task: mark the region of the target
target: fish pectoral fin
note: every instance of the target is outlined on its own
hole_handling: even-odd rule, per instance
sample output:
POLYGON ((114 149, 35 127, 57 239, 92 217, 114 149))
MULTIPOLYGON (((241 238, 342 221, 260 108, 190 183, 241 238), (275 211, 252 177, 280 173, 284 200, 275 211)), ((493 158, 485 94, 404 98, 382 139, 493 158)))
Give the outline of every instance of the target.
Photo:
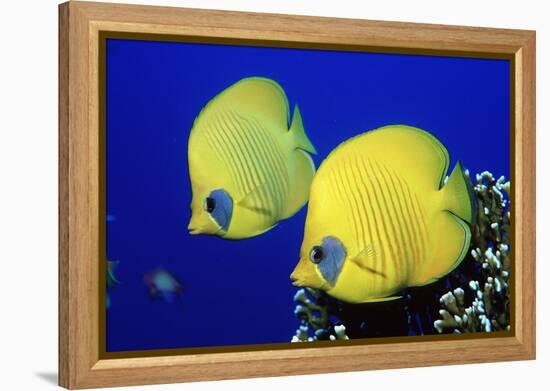
POLYGON ((363 270, 381 277, 385 279, 388 278, 386 274, 372 267, 374 263, 375 252, 371 245, 367 245, 362 251, 358 253, 355 257, 351 258, 351 261, 363 270))
POLYGON ((270 216, 272 215, 272 212, 265 206, 261 204, 261 199, 260 194, 266 189, 267 183, 263 182, 250 191, 240 199, 237 203, 239 206, 259 214, 270 216))
POLYGON ((373 245, 366 245, 356 256, 355 258, 371 259, 374 256, 375 252, 373 247, 371 246, 373 245))
POLYGON ((374 262, 375 251, 371 245, 367 245, 357 254, 353 257, 350 259, 359 266, 363 268, 367 267, 371 268, 370 267, 374 262))
POLYGON ((265 208, 258 206, 251 205, 245 204, 241 204, 242 207, 256 213, 267 216, 271 216, 271 211, 265 208))

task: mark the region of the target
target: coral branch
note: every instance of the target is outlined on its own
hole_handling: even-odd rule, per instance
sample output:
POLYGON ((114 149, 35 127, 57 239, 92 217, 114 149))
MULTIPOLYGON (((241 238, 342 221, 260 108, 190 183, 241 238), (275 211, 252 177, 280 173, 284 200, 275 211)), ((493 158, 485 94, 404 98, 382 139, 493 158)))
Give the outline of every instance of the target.
POLYGON ((477 212, 476 221, 473 230, 471 255, 474 261, 479 263, 481 267, 481 277, 477 280, 471 280, 468 285, 473 297, 471 304, 467 308, 464 303, 464 289, 458 288, 441 296, 440 302, 443 308, 439 312, 442 319, 434 321, 435 328, 441 333, 459 333, 485 331, 510 330, 510 298, 509 276, 510 272, 509 243, 510 222, 509 199, 510 184, 502 176, 496 181, 491 173, 486 171, 476 176, 477 183, 474 187, 477 203, 477 212))
POLYGON ((304 288, 297 291, 293 299, 297 304, 294 312, 296 317, 302 322, 290 342, 309 342, 321 340, 347 340, 346 329, 344 325, 335 325, 330 322, 329 316, 328 303, 327 304, 328 297, 324 292, 310 288, 304 288))

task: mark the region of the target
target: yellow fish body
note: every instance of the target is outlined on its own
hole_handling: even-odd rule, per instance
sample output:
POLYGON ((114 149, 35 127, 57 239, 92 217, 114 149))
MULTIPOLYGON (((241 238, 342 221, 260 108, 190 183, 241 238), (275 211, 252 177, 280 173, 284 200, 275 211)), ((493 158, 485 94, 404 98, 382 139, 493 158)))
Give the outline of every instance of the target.
POLYGON ((341 144, 321 164, 311 186, 310 197, 300 260, 291 276, 293 283, 298 286, 307 286, 324 290, 331 296, 350 303, 372 302, 395 299, 398 292, 404 288, 429 284, 452 271, 464 258, 470 243, 470 227, 474 214, 471 191, 465 179, 461 163, 457 163, 445 184, 444 179, 449 166, 449 156, 447 150, 434 136, 420 129, 399 125, 385 127, 359 135, 341 144))
POLYGON ((220 93, 207 104, 195 120, 188 143, 189 170, 193 195, 191 204, 192 214, 188 229, 191 234, 211 234, 230 239, 241 239, 258 235, 270 229, 279 221, 295 214, 307 201, 315 167, 308 152, 315 153, 315 149, 305 134, 299 109, 295 107, 291 126, 289 128, 289 106, 284 90, 273 80, 255 77, 241 80, 220 93))

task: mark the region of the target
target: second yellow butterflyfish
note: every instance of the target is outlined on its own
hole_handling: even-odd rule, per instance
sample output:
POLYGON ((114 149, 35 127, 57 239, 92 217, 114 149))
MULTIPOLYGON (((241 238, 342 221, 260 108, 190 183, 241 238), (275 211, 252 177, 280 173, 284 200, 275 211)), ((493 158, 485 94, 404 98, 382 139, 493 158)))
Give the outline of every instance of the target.
POLYGON ((308 199, 310 185, 315 171, 315 166, 309 153, 315 153, 315 149, 306 135, 299 109, 295 107, 291 124, 289 124, 290 111, 286 95, 281 86, 273 80, 257 77, 252 77, 240 80, 217 95, 206 105, 195 120, 189 139, 188 148, 189 170, 193 195, 191 206, 192 216, 188 227, 190 234, 210 234, 229 239, 241 239, 256 236, 270 229, 280 221, 293 215, 304 206, 308 199))
POLYGON ((449 155, 445 147, 431 134, 421 129, 399 125, 385 127, 359 135, 345 142, 332 151, 320 166, 312 184, 300 259, 290 278, 295 285, 322 289, 335 298, 352 303, 374 302, 395 299, 400 291, 407 287, 426 285, 446 275, 461 263, 469 247, 474 209, 472 193, 460 163, 456 164, 450 176, 445 180, 449 164, 449 155))

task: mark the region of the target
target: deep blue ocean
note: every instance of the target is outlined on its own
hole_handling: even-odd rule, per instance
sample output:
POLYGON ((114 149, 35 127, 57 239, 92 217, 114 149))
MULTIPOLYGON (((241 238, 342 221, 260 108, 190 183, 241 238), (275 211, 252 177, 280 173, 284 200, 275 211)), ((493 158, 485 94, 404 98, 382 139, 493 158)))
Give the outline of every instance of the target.
POLYGON ((459 158, 471 174, 487 170, 497 176, 510 174, 510 63, 506 60, 367 53, 108 39, 106 60, 107 102, 106 164, 107 259, 119 262, 114 274, 120 283, 110 290, 111 305, 107 312, 107 352, 120 351, 289 342, 299 324, 293 313, 295 288, 290 283, 289 276, 298 259, 307 206, 294 216, 259 237, 238 241, 229 241, 210 236, 190 236, 187 231, 190 214, 191 191, 187 163, 187 140, 194 120, 203 106, 219 92, 244 77, 261 76, 276 80, 286 91, 291 108, 298 103, 306 131, 319 153, 313 158, 317 166, 338 143, 362 132, 390 124, 406 124, 427 130, 440 139, 450 152, 452 167, 459 158), (143 275, 160 267, 179 280, 184 287, 180 299, 171 301, 151 298, 143 275))

